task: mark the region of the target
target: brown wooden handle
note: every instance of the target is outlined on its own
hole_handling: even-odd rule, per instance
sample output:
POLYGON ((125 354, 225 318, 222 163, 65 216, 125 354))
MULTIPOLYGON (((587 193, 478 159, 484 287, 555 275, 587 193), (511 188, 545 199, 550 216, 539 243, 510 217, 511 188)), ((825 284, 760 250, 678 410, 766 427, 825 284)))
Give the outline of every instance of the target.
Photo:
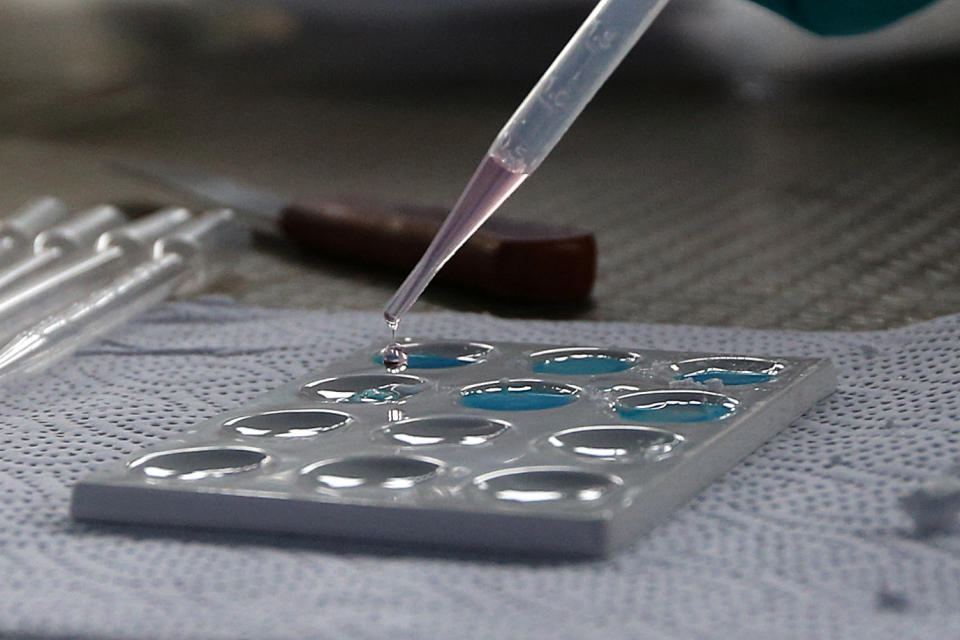
MULTIPOLYGON (((596 244, 593 235, 573 228, 552 226, 493 217, 482 226, 438 274, 438 280, 501 296, 539 302, 577 302, 589 297, 596 271, 596 244)), ((288 206, 280 215, 280 227, 289 237, 308 249, 369 263, 409 270, 417 263, 448 213, 444 208, 413 205, 391 205, 356 197, 306 199, 288 206)))

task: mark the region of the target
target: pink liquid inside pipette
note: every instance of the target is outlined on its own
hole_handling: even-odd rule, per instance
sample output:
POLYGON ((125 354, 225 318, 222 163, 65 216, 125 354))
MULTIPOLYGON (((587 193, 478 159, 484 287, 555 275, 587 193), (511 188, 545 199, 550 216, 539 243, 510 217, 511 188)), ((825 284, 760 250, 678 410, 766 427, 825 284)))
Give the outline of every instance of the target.
POLYGON ((385 307, 384 316, 394 335, 402 317, 416 301, 443 265, 459 249, 526 178, 529 174, 510 171, 497 159, 488 155, 481 162, 455 205, 449 214, 423 256, 385 307))

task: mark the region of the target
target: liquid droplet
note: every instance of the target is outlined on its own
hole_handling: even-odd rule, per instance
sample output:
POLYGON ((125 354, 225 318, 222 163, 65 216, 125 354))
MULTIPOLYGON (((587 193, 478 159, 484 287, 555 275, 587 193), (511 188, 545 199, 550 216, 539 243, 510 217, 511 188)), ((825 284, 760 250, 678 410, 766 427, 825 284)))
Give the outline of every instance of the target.
POLYGON ((408 356, 405 350, 396 342, 391 342, 382 350, 380 355, 383 363, 386 369, 389 373, 400 373, 406 370, 408 365, 408 356))

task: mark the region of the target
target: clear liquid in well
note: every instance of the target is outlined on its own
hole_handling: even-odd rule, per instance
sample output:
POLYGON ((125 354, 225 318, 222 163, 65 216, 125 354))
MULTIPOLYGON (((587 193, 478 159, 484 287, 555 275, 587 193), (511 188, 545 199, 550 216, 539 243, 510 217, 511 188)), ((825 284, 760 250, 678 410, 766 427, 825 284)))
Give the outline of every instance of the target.
POLYGON ((406 398, 422 391, 426 381, 418 377, 407 375, 367 374, 354 374, 307 383, 302 390, 308 394, 328 402, 347 403, 377 403, 400 402, 406 398))
POLYGON ((725 385, 731 386, 735 386, 766 383, 774 378, 770 373, 743 371, 707 370, 682 376, 679 378, 693 380, 700 383, 705 383, 711 380, 718 380, 725 385))
POLYGON ((683 379, 692 380, 699 383, 707 383, 712 380, 719 380, 723 385, 734 386, 763 384, 772 380, 784 370, 784 364, 775 361, 758 358, 744 357, 709 357, 686 360, 670 365, 676 374, 676 379, 683 379))
POLYGON ((256 470, 268 457, 266 453, 257 450, 238 447, 196 447, 147 455, 131 464, 131 468, 139 471, 150 478, 175 478, 181 480, 195 480, 220 477, 226 475, 256 470))
POLYGON ((545 468, 533 470, 514 472, 496 472, 477 478, 475 485, 482 492, 502 501, 525 503, 537 503, 562 501, 576 503, 587 503, 596 501, 602 498, 617 486, 617 482, 612 478, 602 474, 583 471, 545 468))
POLYGON ((580 349, 554 349, 532 354, 533 362, 533 371, 537 373, 556 375, 599 375, 627 370, 634 366, 638 360, 636 355, 628 352, 591 348, 580 349))
POLYGON ((459 445, 464 446, 473 446, 483 444, 510 428, 507 423, 500 421, 477 416, 434 416, 408 420, 385 427, 382 432, 386 438, 403 446, 459 445))
POLYGON ((682 441, 681 437, 674 433, 657 429, 616 425, 601 425, 567 429, 551 435, 548 440, 550 444, 570 454, 595 459, 631 461, 640 459, 657 460, 669 456, 682 441))
POLYGON ((737 402, 729 397, 709 392, 687 391, 652 391, 629 394, 621 397, 615 403, 616 411, 624 418, 643 422, 670 423, 710 422, 726 419, 736 408, 737 402))
POLYGON ((350 422, 350 416, 344 413, 322 410, 300 409, 270 411, 231 419, 223 424, 224 430, 241 436, 289 439, 308 438, 337 429, 350 422))
POLYGON ((360 487, 377 487, 387 489, 407 489, 436 475, 440 470, 440 464, 427 460, 397 456, 359 456, 317 465, 307 472, 306 477, 321 486, 331 489, 348 489, 360 487))

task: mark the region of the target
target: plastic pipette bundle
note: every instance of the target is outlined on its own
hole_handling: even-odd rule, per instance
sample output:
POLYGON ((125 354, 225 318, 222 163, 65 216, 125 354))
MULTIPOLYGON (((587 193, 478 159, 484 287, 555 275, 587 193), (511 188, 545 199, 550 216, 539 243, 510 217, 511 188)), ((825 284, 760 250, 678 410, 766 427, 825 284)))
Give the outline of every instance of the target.
POLYGON ((173 294, 184 294, 200 286, 217 267, 227 262, 222 253, 239 248, 246 241, 247 233, 235 222, 233 212, 227 209, 207 212, 185 224, 170 236, 160 240, 154 245, 152 258, 137 265, 107 285, 19 334, 0 350, 0 378, 13 373, 32 374, 38 372, 53 361, 69 353, 173 294))
POLYGON ((27 278, 35 277, 46 270, 59 264, 63 264, 83 251, 90 251, 101 234, 123 223, 126 219, 117 208, 107 205, 101 205, 79 213, 63 222, 37 234, 33 244, 33 251, 14 261, 0 269, 0 295, 11 288, 23 285, 27 278))
POLYGON ((602 0, 595 8, 502 129, 422 258, 385 307, 384 316, 389 326, 395 330, 402 318, 444 264, 480 226, 540 164, 669 0, 602 0))
POLYGON ((42 197, 30 201, 7 217, 0 224, 0 267, 5 266, 31 253, 35 237, 44 230, 66 219, 69 213, 64 203, 53 197, 42 197))
POLYGON ((178 208, 161 210, 142 219, 104 233, 98 239, 95 251, 77 258, 58 268, 13 288, 0 299, 0 337, 8 338, 58 309, 68 305, 84 294, 104 285, 151 255, 154 242, 188 220, 191 216, 188 210, 178 208))

